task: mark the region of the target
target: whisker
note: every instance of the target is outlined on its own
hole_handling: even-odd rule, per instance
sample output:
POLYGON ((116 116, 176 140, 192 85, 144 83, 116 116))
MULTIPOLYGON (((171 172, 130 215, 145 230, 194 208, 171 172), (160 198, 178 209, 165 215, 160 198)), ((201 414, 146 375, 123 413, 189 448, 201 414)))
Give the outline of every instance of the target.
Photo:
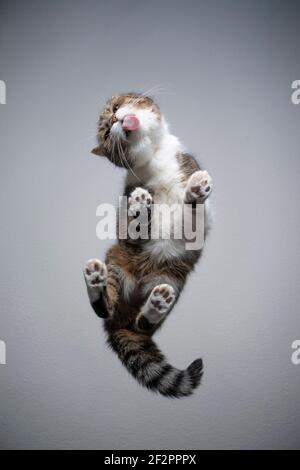
POLYGON ((131 167, 129 162, 126 157, 124 150, 119 139, 120 151, 120 155, 123 162, 125 161, 125 166, 133 175, 137 180, 141 182, 140 178, 137 176, 131 167))
POLYGON ((97 138, 98 134, 94 134, 77 141, 77 145, 78 144, 85 142, 94 138, 97 138))
POLYGON ((157 84, 145 90, 142 89, 141 91, 141 95, 145 96, 149 96, 150 95, 154 96, 158 94, 169 94, 170 92, 169 87, 170 89, 170 84, 168 83, 160 83, 162 84, 157 84))

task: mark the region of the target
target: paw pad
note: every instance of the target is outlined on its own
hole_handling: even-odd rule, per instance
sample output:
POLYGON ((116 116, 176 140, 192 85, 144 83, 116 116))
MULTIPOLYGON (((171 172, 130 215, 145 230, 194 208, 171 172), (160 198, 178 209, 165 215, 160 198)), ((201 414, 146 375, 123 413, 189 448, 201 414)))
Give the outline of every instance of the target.
POLYGON ((90 259, 86 264, 84 268, 84 275, 87 285, 91 287, 95 287, 97 286, 101 287, 105 284, 107 275, 107 269, 105 263, 99 260, 95 259, 90 259))
POLYGON ((208 197, 212 190, 212 180, 210 176, 207 171, 197 171, 189 179, 187 188, 186 193, 186 202, 192 202, 198 199, 204 201, 208 197))
POLYGON ((161 312, 163 312, 167 311, 175 300, 175 292, 172 286, 171 286, 167 284, 161 284, 163 285, 156 286, 153 290, 150 296, 150 303, 152 307, 153 308, 161 312))
POLYGON ((131 194, 128 200, 128 213, 130 216, 137 217, 143 210, 151 208, 150 207, 152 202, 152 198, 149 192, 145 189, 139 187, 134 190, 131 194))

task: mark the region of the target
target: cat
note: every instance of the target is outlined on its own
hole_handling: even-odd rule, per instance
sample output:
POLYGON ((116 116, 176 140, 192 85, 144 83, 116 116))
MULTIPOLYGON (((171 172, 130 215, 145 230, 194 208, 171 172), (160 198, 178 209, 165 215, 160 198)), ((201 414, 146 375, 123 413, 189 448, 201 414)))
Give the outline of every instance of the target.
MULTIPOLYGON (((169 364, 152 339, 152 335, 162 324, 174 306, 182 290, 188 275, 201 255, 202 249, 186 250, 185 240, 169 239, 132 239, 128 236, 126 240, 120 239, 107 253, 105 263, 97 259, 88 260, 84 268, 84 275, 91 305, 98 316, 104 319, 104 327, 107 333, 109 345, 116 353, 129 372, 144 386, 165 396, 177 398, 189 396, 199 384, 203 373, 202 359, 197 359, 184 370, 179 370, 169 364)), ((170 133, 167 123, 158 106, 152 98, 138 93, 127 93, 111 97, 99 118, 98 131, 98 145, 92 150, 93 154, 106 157, 114 164, 127 170, 124 195, 128 198, 128 221, 132 220, 144 210, 150 213, 149 226, 161 223, 159 219, 151 220, 151 207, 156 203, 187 205, 193 212, 198 204, 205 204, 204 233, 207 234, 210 227, 210 214, 208 198, 212 190, 212 180, 207 171, 202 171, 194 158, 183 151, 182 145, 176 137, 170 133)))

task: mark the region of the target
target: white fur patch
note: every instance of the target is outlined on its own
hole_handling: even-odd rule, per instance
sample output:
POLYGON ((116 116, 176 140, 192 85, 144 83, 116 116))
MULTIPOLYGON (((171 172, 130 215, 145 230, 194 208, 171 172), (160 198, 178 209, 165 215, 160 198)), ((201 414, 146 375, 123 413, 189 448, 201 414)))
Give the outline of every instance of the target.
POLYGON ((129 301, 136 285, 136 280, 127 273, 125 274, 123 270, 121 268, 119 271, 120 283, 121 286, 122 284, 123 296, 125 301, 129 301))
POLYGON ((178 226, 182 227, 182 211, 181 206, 183 202, 185 189, 181 181, 180 170, 176 156, 178 152, 182 151, 182 147, 178 139, 174 136, 168 133, 168 128, 164 121, 163 128, 163 134, 159 136, 161 139, 157 147, 152 144, 148 147, 146 146, 141 153, 135 156, 135 160, 145 162, 142 166, 133 167, 136 177, 128 171, 127 180, 127 184, 136 184, 138 178, 142 185, 144 182, 149 187, 153 188, 154 194, 153 204, 173 206, 177 209, 172 213, 171 224, 171 235, 170 239, 164 239, 159 235, 168 232, 169 226, 165 227, 161 226, 164 219, 154 210, 151 222, 151 229, 153 234, 158 234, 157 240, 153 239, 148 242, 145 246, 145 250, 155 256, 162 258, 168 258, 174 256, 182 255, 185 251, 184 240, 172 239, 174 232, 174 227, 178 226))
MULTIPOLYGON (((140 128, 129 133, 127 140, 130 147, 130 154, 133 165, 133 171, 127 171, 126 185, 146 186, 152 189, 154 195, 152 203, 155 204, 178 207, 172 212, 170 237, 166 239, 162 234, 168 232, 170 221, 153 211, 151 223, 152 239, 144 245, 144 250, 161 259, 182 256, 186 253, 186 241, 182 233, 181 240, 175 232, 179 227, 182 231, 183 221, 183 205, 185 197, 186 185, 182 182, 179 164, 176 157, 183 149, 180 140, 169 132, 168 125, 163 116, 159 116, 149 108, 139 108, 132 105, 127 105, 118 109, 116 116, 119 121, 112 126, 112 131, 121 137, 123 132, 120 121, 128 114, 134 114, 140 120, 140 128)), ((208 215, 208 206, 205 211, 208 215)))

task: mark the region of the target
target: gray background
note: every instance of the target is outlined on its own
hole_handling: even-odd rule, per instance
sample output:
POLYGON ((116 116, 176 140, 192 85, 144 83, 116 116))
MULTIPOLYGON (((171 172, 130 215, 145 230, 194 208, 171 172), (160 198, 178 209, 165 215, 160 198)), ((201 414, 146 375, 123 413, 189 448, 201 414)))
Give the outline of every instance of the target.
POLYGON ((291 103, 291 82, 300 78, 300 3, 291 1, 102 1, 0 1, 0 78, 7 83, 7 105, 0 105, 1 205, 1 303, 0 336, 7 343, 7 365, 0 366, 0 440, 2 448, 38 449, 43 448, 179 449, 198 448, 300 448, 300 366, 291 365, 291 342, 300 337, 299 240, 299 143, 300 107, 291 103), (101 324, 89 307, 81 270, 85 259, 95 256, 103 258, 110 241, 102 242, 96 239, 96 206, 102 202, 115 202, 122 186, 123 172, 102 159, 90 156, 99 110, 112 93, 145 89, 160 85, 155 96, 169 120, 171 128, 202 161, 214 178, 215 227, 206 245, 205 256, 188 283, 181 300, 156 339, 174 366, 185 367, 200 354, 206 363, 203 384, 191 399, 171 401, 140 388, 106 347, 101 324))

